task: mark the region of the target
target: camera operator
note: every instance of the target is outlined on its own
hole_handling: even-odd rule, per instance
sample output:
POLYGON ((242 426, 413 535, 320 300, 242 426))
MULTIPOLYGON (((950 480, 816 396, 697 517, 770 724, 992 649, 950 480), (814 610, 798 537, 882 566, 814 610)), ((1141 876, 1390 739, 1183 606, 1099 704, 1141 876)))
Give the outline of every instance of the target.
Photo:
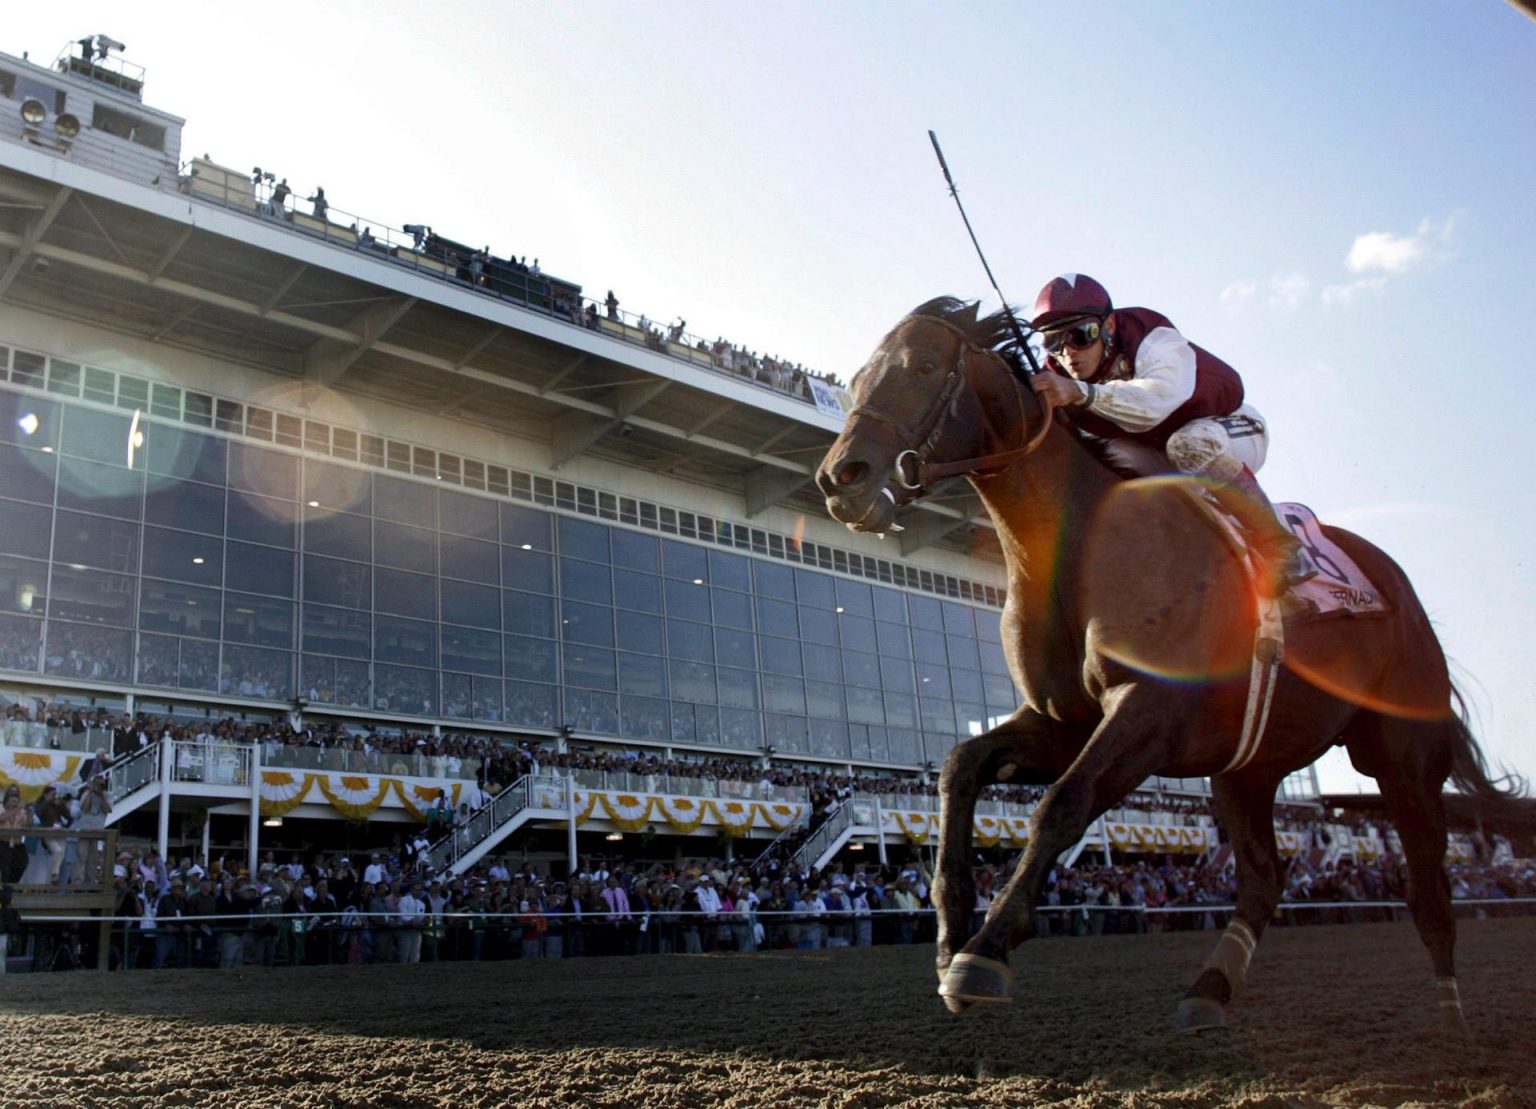
MULTIPOLYGON (((112 805, 108 792, 108 780, 104 773, 91 778, 81 792, 78 800, 79 808, 78 828, 82 831, 100 831, 105 828, 107 815, 112 811, 112 805)), ((88 884, 99 883, 102 878, 104 859, 104 841, 98 837, 86 836, 82 840, 79 852, 80 879, 88 884)))
POLYGON ((118 900, 114 915, 135 922, 125 927, 123 943, 123 964, 126 970, 150 965, 153 958, 156 933, 153 896, 145 894, 143 881, 135 869, 124 863, 114 865, 114 887, 118 900))

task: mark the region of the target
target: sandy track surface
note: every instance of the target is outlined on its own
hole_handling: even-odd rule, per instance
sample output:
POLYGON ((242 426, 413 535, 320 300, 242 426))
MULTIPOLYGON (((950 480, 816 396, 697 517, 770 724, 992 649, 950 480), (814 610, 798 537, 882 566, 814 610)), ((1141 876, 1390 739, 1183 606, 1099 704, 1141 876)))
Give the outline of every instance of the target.
POLYGON ((1173 1009, 1214 940, 1214 933, 1034 941, 1013 954, 1019 1000, 956 1018, 935 997, 930 948, 879 948, 779 954, 377 967, 14 976, 0 980, 0 1098, 4 1105, 391 1106, 593 1105, 598 1106, 1100 1106, 1536 1106, 1536 918, 1462 923, 1458 969, 1475 1045, 1446 1045, 1437 1031, 1427 955, 1408 924, 1272 930, 1256 955, 1249 991, 1231 1008, 1232 1027, 1192 1039, 1171 1033, 1173 1009))

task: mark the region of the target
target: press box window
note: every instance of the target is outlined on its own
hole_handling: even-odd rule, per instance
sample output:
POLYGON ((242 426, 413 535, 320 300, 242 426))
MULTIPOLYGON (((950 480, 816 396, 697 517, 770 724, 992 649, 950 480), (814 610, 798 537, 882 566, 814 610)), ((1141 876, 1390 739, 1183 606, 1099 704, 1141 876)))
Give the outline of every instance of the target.
POLYGON ((119 111, 99 103, 94 106, 92 125, 98 130, 152 149, 161 151, 165 150, 165 128, 124 112, 119 111))
POLYGON ((42 356, 18 350, 14 354, 12 380, 17 384, 34 388, 43 388, 46 362, 42 356))
POLYGON ((115 400, 115 376, 106 371, 87 366, 84 371, 84 395, 87 399, 112 406, 115 400))

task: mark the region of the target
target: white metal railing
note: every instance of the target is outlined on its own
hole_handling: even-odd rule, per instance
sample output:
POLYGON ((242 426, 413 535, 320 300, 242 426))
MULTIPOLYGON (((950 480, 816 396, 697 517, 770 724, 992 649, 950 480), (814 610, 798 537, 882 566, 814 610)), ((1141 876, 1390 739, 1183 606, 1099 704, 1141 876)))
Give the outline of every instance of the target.
POLYGON ((751 868, 754 872, 759 872, 764 865, 777 853, 786 851, 793 840, 801 831, 803 827, 802 822, 795 822, 778 834, 758 856, 752 861, 751 868))
POLYGON ((114 804, 141 788, 159 779, 160 769, 160 749, 158 744, 149 744, 112 766, 108 773, 108 796, 114 804))
POLYGON ((89 753, 104 749, 110 753, 113 741, 112 729, 89 727, 82 731, 74 731, 68 723, 51 726, 45 723, 15 719, 8 719, 0 723, 0 742, 7 746, 89 753))
POLYGON ((825 376, 793 364, 684 330, 683 320, 672 324, 577 293, 573 284, 548 273, 496 258, 462 257, 423 225, 420 235, 325 204, 316 210, 313 197, 299 196, 301 190, 289 190, 278 200, 265 173, 259 181, 211 164, 187 162, 181 166, 181 190, 199 201, 239 211, 259 219, 400 265, 437 279, 471 287, 482 294, 538 311, 578 326, 809 403, 815 403, 808 381, 825 376))
POLYGON ((807 800, 807 792, 803 787, 775 785, 771 783, 703 778, 669 774, 635 774, 626 772, 573 769, 568 772, 578 788, 603 791, 642 794, 658 794, 738 800, 756 800, 798 803, 807 800))
POLYGON ((434 872, 441 873, 524 809, 533 806, 541 808, 565 808, 565 788, 562 779, 541 775, 525 775, 471 814, 430 847, 426 854, 428 864, 434 872))
MULTIPOLYGON (((880 807, 888 811, 919 812, 938 814, 941 810, 941 797, 925 794, 859 794, 853 795, 857 804, 874 806, 878 795, 880 807)), ((1034 812, 1037 802, 1024 803, 978 798, 975 803, 974 814, 979 815, 1028 819, 1034 812)))
POLYGON ((273 744, 264 746, 262 765, 277 768, 339 772, 353 774, 383 775, 460 780, 477 779, 482 760, 448 755, 391 752, 378 750, 364 751, 343 748, 325 749, 305 746, 273 744))
POLYGON ((171 764, 172 780, 178 782, 197 782, 210 785, 249 786, 254 745, 232 743, 219 740, 171 740, 172 747, 171 764))
POLYGON ((787 861, 787 869, 791 871, 812 864, 854 820, 854 805, 845 803, 838 811, 830 815, 795 851, 787 861))

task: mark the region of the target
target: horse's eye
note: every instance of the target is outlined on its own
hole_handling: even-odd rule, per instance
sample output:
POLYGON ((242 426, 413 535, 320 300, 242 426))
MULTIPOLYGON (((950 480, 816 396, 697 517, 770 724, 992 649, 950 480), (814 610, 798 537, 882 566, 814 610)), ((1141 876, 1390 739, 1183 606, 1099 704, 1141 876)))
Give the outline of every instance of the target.
POLYGON ((914 367, 919 374, 930 374, 934 372, 936 368, 934 361, 926 356, 917 360, 914 367))

